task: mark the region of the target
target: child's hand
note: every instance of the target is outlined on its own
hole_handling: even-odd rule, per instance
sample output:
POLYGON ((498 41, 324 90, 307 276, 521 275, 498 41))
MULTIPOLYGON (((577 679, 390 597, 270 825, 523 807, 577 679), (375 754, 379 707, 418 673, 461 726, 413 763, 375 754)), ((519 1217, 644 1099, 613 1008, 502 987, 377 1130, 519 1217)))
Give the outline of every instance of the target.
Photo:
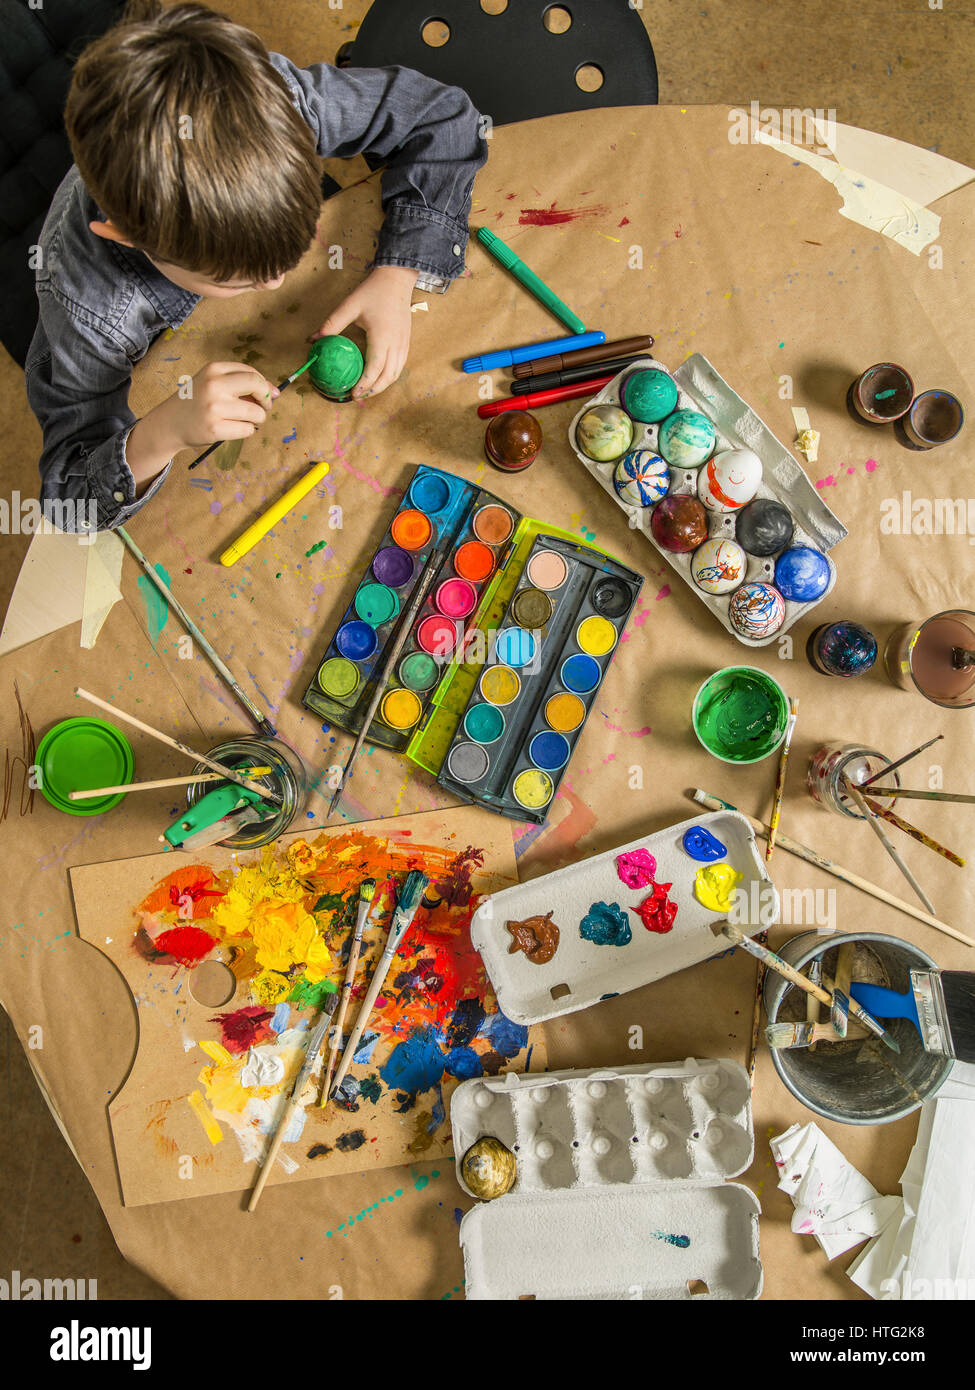
POLYGON ((396 266, 379 266, 330 314, 312 338, 341 333, 349 324, 356 323, 366 332, 367 352, 364 374, 352 393, 356 399, 379 393, 398 379, 407 360, 411 329, 411 297, 417 274, 415 270, 396 266))
POLYGON ((236 362, 211 362, 193 377, 191 395, 185 400, 177 394, 163 404, 171 407, 170 422, 178 432, 185 447, 197 447, 217 441, 249 438, 263 425, 272 401, 280 394, 277 387, 253 368, 236 362))

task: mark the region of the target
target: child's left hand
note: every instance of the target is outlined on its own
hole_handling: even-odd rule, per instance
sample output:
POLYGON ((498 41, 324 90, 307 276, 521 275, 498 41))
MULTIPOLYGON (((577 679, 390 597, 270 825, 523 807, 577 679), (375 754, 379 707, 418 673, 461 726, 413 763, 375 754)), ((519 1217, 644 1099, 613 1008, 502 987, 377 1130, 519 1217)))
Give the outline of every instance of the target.
POLYGON ((411 298, 417 275, 416 270, 395 266, 378 266, 332 313, 312 338, 342 333, 349 324, 357 323, 367 336, 367 352, 364 372, 352 395, 355 400, 378 394, 398 379, 407 360, 411 329, 411 298))

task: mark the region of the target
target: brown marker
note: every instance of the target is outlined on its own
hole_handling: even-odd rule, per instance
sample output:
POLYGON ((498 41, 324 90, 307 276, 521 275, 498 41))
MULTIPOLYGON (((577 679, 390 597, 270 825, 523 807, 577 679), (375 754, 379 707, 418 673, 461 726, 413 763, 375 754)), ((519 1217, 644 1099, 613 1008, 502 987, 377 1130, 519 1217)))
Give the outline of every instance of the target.
POLYGON ((516 380, 548 372, 559 371, 573 366, 639 354, 650 349, 655 341, 651 335, 643 335, 555 355, 529 362, 517 363, 512 370, 516 380))

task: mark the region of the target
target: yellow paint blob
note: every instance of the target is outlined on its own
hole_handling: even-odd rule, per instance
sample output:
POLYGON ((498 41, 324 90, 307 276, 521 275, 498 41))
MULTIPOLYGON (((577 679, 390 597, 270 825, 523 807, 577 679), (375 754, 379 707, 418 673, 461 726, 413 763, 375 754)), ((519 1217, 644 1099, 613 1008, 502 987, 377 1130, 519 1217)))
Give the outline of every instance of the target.
POLYGON ((585 717, 585 707, 582 701, 576 694, 560 693, 550 698, 545 705, 545 718, 551 728, 557 732, 566 733, 577 729, 582 723, 585 717))
POLYGON ((194 1090, 188 1098, 188 1102, 200 1121, 210 1141, 214 1145, 222 1141, 223 1135, 220 1127, 209 1112, 202 1094, 199 1090, 194 1090))
POLYGON ((550 777, 542 771, 535 769, 528 769, 518 775, 513 784, 513 793, 517 802, 527 809, 538 810, 545 806, 553 796, 554 786, 550 777))
POLYGON ((733 894, 738 883, 742 881, 743 875, 734 870, 729 863, 716 863, 701 868, 696 872, 694 889, 695 895, 702 904, 711 911, 726 913, 730 911, 733 904, 733 894))
POLYGON ((480 688, 485 700, 498 706, 510 704, 517 696, 521 687, 521 682, 515 671, 506 666, 494 666, 485 670, 481 678, 480 688))
POLYGON ((422 711, 421 701, 414 692, 402 688, 398 688, 391 691, 384 697, 381 708, 381 714, 384 721, 391 727, 398 730, 406 730, 413 727, 419 719, 422 711))
POLYGON ((582 651, 593 656, 602 656, 612 651, 617 642, 617 630, 608 619, 598 615, 592 615, 584 620, 577 630, 576 639, 582 651))

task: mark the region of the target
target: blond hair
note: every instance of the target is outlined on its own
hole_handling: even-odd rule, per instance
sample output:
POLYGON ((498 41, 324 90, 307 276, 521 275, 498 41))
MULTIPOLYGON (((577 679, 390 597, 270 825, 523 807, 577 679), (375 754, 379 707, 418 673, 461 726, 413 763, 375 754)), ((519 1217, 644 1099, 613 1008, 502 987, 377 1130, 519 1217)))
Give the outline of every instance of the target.
POLYGON ((285 82, 270 63, 266 49, 256 34, 202 5, 184 4, 162 11, 155 0, 135 0, 121 22, 85 49, 76 64, 65 110, 65 122, 75 162, 92 197, 125 238, 154 258, 221 281, 241 277, 260 282, 271 280, 297 264, 313 238, 321 202, 320 169, 313 134, 293 104, 285 82))

